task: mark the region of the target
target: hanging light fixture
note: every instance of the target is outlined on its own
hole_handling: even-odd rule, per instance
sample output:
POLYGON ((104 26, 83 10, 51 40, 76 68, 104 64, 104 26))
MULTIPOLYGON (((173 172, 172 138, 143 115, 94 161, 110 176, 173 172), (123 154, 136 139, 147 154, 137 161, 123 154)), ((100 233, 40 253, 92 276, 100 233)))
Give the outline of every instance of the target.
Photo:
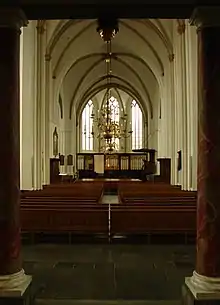
MULTIPOLYGON (((114 106, 112 107, 111 83, 112 73, 112 69, 111 65, 112 61, 112 55, 111 42, 119 30, 118 25, 117 19, 99 19, 97 31, 106 44, 106 54, 105 58, 106 68, 106 75, 107 85, 106 83, 107 91, 105 96, 106 100, 106 104, 105 102, 96 120, 94 113, 92 114, 93 124, 96 122, 98 131, 98 137, 104 144, 100 147, 103 152, 110 153, 118 150, 117 143, 116 139, 125 138, 131 135, 132 131, 127 132, 127 114, 120 118, 119 122, 115 120, 115 116, 120 114, 115 112, 114 106)), ((92 131, 92 135, 94 136, 94 131, 92 131)))
POLYGON ((118 24, 118 20, 115 18, 111 18, 105 17, 103 18, 99 18, 98 20, 98 24, 97 31, 100 35, 100 36, 104 41, 105 42, 110 42, 115 36, 118 32, 119 31, 118 24))

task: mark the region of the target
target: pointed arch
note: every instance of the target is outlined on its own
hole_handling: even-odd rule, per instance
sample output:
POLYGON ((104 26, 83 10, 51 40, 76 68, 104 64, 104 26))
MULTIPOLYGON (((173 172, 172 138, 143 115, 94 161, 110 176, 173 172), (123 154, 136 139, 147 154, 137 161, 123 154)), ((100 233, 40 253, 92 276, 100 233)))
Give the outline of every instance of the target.
POLYGON ((92 134, 93 128, 93 123, 92 118, 93 108, 94 108, 92 100, 89 100, 86 104, 82 112, 81 119, 81 140, 82 146, 81 144, 82 150, 83 151, 93 151, 94 146, 93 143, 93 138, 92 134))
POLYGON ((131 146, 132 150, 135 149, 139 149, 143 148, 143 114, 141 109, 139 105, 136 100, 132 100, 131 103, 131 119, 132 137, 132 142, 131 146))

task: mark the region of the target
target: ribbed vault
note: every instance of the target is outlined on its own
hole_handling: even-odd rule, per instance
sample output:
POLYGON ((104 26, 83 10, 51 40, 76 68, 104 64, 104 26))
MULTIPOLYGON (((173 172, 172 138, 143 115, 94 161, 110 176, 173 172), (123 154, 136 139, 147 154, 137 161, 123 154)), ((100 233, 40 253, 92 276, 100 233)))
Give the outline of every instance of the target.
MULTIPOLYGON (((124 20, 119 20, 119 31, 112 43, 112 74, 111 85, 119 99, 128 99, 128 95, 139 102, 148 119, 154 118, 154 109, 158 107, 163 86, 163 80, 169 60, 173 56, 172 35, 171 31, 172 27, 172 20, 155 20, 147 19, 131 20, 128 19, 124 20)), ((105 63, 106 52, 104 43, 99 36, 96 30, 97 26, 97 20, 63 20, 58 22, 47 21, 47 27, 50 33, 50 39, 47 48, 47 53, 51 58, 51 68, 53 80, 54 96, 54 102, 57 103, 60 92, 62 91, 62 100, 66 115, 71 119, 73 111, 79 115, 83 105, 91 98, 97 98, 97 95, 104 97, 107 87, 105 63)))

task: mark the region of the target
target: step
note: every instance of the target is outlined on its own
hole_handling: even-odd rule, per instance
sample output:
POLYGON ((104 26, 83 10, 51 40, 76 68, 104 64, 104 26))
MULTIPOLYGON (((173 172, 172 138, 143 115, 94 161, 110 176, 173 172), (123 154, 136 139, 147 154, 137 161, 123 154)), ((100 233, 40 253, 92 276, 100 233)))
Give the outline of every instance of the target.
POLYGON ((182 301, 178 300, 80 300, 74 299, 76 300, 70 299, 36 299, 35 301, 35 305, 180 305, 182 301))

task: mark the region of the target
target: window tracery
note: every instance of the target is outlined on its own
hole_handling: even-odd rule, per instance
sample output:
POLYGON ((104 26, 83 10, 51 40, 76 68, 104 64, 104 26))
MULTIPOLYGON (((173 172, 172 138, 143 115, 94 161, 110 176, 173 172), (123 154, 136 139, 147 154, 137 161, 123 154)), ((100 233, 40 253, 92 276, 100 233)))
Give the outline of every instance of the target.
POLYGON ((138 103, 134 100, 131 103, 131 113, 132 131, 132 150, 134 149, 138 149, 143 148, 143 116, 142 111, 138 103))
MULTIPOLYGON (((98 151, 102 151, 101 147, 104 145, 103 140, 97 135, 98 129, 98 125, 94 123, 94 105, 92 100, 89 100, 85 106, 82 113, 81 120, 81 151, 94 151, 94 141, 96 138, 100 138, 99 147, 98 151)), ((143 114, 141 109, 136 100, 132 100, 130 109, 128 109, 130 120, 130 124, 126 125, 126 133, 129 134, 129 130, 131 130, 130 135, 131 140, 129 141, 131 150, 143 148, 143 139, 144 135, 143 120, 143 114)), ((119 102, 115 97, 111 96, 109 100, 109 105, 111 113, 112 120, 120 126, 122 125, 122 120, 125 115, 128 116, 124 112, 119 102)), ((120 141, 125 139, 123 139, 116 137, 112 139, 115 144, 115 152, 120 151, 120 146, 124 142, 120 143, 120 141)), ((105 103, 101 105, 100 109, 95 109, 99 115, 107 106, 107 100, 105 103)), ((129 149, 129 147, 126 148, 129 149)))
POLYGON ((85 107, 84 108, 82 114, 82 122, 81 120, 82 126, 82 150, 85 151, 92 151, 93 149, 93 138, 92 134, 93 126, 93 122, 92 118, 93 108, 94 108, 92 100, 89 100, 85 107))

